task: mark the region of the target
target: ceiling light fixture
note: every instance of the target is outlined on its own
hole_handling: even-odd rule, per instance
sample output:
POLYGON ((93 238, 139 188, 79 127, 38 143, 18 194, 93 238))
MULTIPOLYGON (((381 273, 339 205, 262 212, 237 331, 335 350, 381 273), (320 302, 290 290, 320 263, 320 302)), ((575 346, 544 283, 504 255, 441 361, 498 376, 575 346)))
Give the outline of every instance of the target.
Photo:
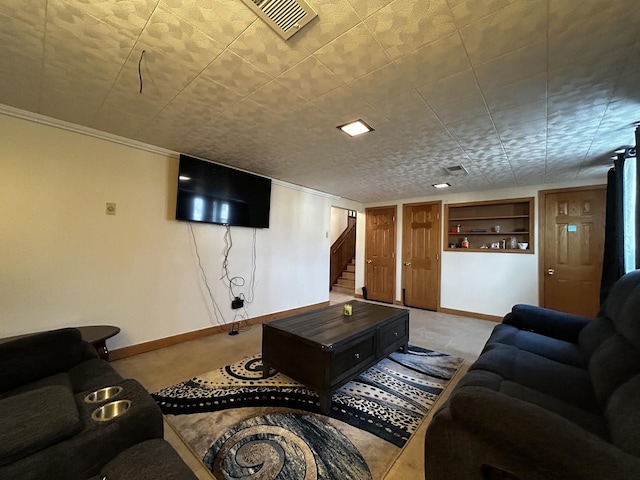
POLYGON ((354 121, 347 124, 336 127, 338 128, 347 134, 353 137, 354 136, 360 135, 374 130, 367 124, 362 120, 360 119, 355 121, 354 121))
POLYGON ((448 183, 441 183, 437 184, 433 184, 432 186, 437 189, 443 189, 451 187, 452 186, 448 183))

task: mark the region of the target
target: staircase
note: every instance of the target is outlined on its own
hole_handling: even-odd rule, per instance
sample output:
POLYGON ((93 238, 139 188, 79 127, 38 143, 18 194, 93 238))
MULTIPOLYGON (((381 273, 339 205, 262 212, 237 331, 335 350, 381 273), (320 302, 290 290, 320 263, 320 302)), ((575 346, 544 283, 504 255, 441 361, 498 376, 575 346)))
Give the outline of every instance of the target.
POLYGON ((337 280, 332 286, 332 291, 353 295, 355 291, 355 258, 352 258, 350 262, 346 266, 337 280))

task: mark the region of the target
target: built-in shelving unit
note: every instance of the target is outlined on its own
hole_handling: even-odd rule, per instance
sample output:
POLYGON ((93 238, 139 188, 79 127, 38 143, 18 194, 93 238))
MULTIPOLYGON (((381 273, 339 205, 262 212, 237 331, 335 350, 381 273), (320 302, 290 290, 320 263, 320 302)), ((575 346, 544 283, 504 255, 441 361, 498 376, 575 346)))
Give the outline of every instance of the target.
POLYGON ((506 253, 533 253, 534 249, 534 197, 478 202, 451 204, 446 204, 444 223, 446 229, 444 250, 451 251, 497 252, 506 253))

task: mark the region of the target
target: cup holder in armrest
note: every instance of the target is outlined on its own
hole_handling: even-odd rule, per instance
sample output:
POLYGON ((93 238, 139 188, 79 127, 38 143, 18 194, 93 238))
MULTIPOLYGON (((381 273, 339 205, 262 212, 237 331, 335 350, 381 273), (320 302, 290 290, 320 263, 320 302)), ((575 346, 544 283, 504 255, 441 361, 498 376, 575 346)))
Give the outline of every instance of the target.
POLYGON ((83 399, 87 403, 99 403, 114 397, 120 393, 124 389, 120 386, 112 386, 108 387, 105 387, 90 393, 83 399))
POLYGON ((131 400, 117 400, 119 401, 110 402, 94 410, 91 416, 93 420, 98 421, 108 421, 122 415, 130 408, 131 404, 131 400))

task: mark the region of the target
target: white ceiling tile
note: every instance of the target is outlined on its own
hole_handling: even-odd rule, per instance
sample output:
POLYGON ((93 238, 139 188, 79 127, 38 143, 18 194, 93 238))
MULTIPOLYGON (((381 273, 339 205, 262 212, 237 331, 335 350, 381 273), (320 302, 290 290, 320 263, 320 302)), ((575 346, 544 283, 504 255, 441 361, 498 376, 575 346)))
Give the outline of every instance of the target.
POLYGON ((314 19, 293 37, 302 46, 310 52, 314 52, 339 36, 360 22, 360 19, 353 8, 347 0, 334 0, 330 2, 322 0, 309 0, 308 2, 312 7, 318 16, 314 19))
POLYGON ((529 104, 518 105, 511 107, 506 107, 497 109, 491 112, 491 116, 498 132, 500 133, 512 130, 517 130, 534 128, 538 129, 543 127, 546 131, 547 125, 547 108, 546 101, 542 100, 529 104))
POLYGON ((449 102, 438 107, 432 107, 435 113, 444 125, 452 123, 456 123, 462 120, 471 119, 476 119, 482 117, 486 118, 489 123, 491 121, 484 99, 479 93, 477 95, 449 102))
POLYGON ((39 102, 41 82, 41 59, 12 55, 7 59, 0 50, 0 63, 6 71, 0 78, 0 103, 28 111, 39 111, 39 102))
POLYGON ((44 76, 46 81, 48 76, 53 71, 65 74, 64 81, 73 80, 79 82, 112 84, 135 43, 135 36, 85 14, 79 9, 58 0, 51 0, 48 5, 46 32, 44 76))
POLYGON ((305 99, 289 89, 277 80, 273 80, 252 93, 248 98, 257 103, 274 112, 284 115, 294 114, 298 110, 300 106, 306 103, 305 99))
MULTIPOLYGON (((34 18, 30 23, 26 17, 24 22, 17 17, 9 17, 0 13, 0 64, 4 73, 0 78, 0 102, 19 108, 34 111, 38 110, 42 74, 44 31, 44 8, 37 8, 39 5, 31 5, 34 18)), ((3 5, 0 11, 18 14, 13 5, 3 5)))
POLYGON ((223 51, 223 45, 209 37, 186 21, 171 14, 169 10, 162 8, 157 8, 139 39, 139 42, 166 59, 174 65, 190 72, 198 73, 204 68, 223 51))
POLYGON ((394 60, 398 58, 413 52, 420 47, 437 40, 452 33, 456 30, 451 12, 445 0, 416 1, 412 0, 395 0, 372 15, 365 20, 366 25, 372 31, 383 47, 394 60))
POLYGON ((460 29, 460 33, 472 64, 476 65, 500 56, 517 49, 542 42, 546 37, 547 3, 535 1, 518 1, 460 29))
POLYGON ((209 119, 214 117, 226 108, 240 101, 243 96, 209 78, 206 71, 200 75, 185 89, 177 95, 167 107, 170 110, 176 109, 184 112, 183 120, 185 124, 193 123, 188 120, 195 116, 199 118, 199 122, 205 119, 209 119))
POLYGON ((71 5, 96 18, 117 28, 137 36, 145 26, 157 4, 157 0, 120 0, 116 1, 110 0, 64 0, 67 4, 71 5))
MULTIPOLYGON (((38 33, 43 34, 45 29, 45 24, 47 0, 3 0, 0 4, 0 17, 2 15, 16 19, 28 26, 32 33, 38 33)), ((3 30, 6 26, 6 19, 2 20, 3 30)))
POLYGON ((349 86, 361 96, 371 103, 376 103, 385 98, 394 97, 399 93, 413 88, 411 84, 394 63, 390 63, 384 66, 356 79, 355 81, 349 82, 349 86))
POLYGON ((263 71, 275 77, 309 56, 309 52, 297 42, 298 36, 294 35, 286 42, 263 21, 259 20, 254 22, 231 43, 229 49, 263 71))
POLYGON ((381 8, 394 1, 395 0, 348 0, 351 5, 361 19, 363 19, 367 17, 381 9, 381 8))
POLYGON ((359 24, 315 52, 315 57, 327 67, 344 82, 347 83, 374 71, 379 68, 390 63, 390 59, 376 41, 364 24, 359 24))
POLYGON ((332 72, 314 56, 310 56, 301 62, 277 77, 278 81, 306 99, 311 100, 318 97, 327 92, 344 84, 344 82, 332 72))
POLYGON ((446 106, 452 99, 463 100, 467 98, 481 96, 482 94, 480 90, 473 70, 469 68, 460 72, 418 88, 418 91, 429 105, 436 109, 446 106))
POLYGON ((547 73, 547 45, 545 41, 520 48, 480 64, 473 66, 479 83, 484 92, 498 92, 504 87, 531 78, 538 77, 547 73))
POLYGON ((330 114, 334 121, 336 127, 343 124, 357 119, 361 119, 368 123, 372 128, 376 129, 388 120, 381 112, 373 107, 349 87, 346 84, 325 94, 312 101, 314 105, 330 114))
POLYGON ((91 126, 96 129, 120 136, 127 134, 129 132, 136 132, 146 124, 149 120, 148 118, 136 115, 125 111, 103 107, 92 121, 91 126))
POLYGON ((43 95, 40 100, 39 111, 41 114, 66 121, 72 123, 89 126, 102 103, 102 97, 95 97, 76 90, 71 92, 64 89, 60 89, 48 88, 47 95, 43 95))
POLYGON ((461 28, 473 22, 489 15, 515 2, 517 0, 485 0, 481 1, 475 0, 449 0, 449 4, 457 26, 461 28))
POLYGON ((201 73, 208 78, 232 90, 241 95, 246 96, 272 80, 273 77, 263 72, 238 55, 229 50, 225 50, 201 73))
MULTIPOLYGON (((505 86, 495 90, 485 91, 485 98, 491 112, 508 111, 524 107, 536 106, 540 106, 546 103, 547 95, 547 77, 545 74, 527 78, 518 82, 505 86)), ((542 116, 546 116, 546 108, 535 108, 535 115, 542 116)))
POLYGON ((453 34, 440 39, 419 49, 412 53, 397 60, 396 64, 414 86, 418 87, 441 79, 469 68, 470 64, 465 50, 458 34, 453 34))
POLYGON ((160 5, 171 11, 175 15, 185 20, 224 46, 228 46, 232 41, 253 23, 260 21, 252 10, 241 3, 231 2, 227 0, 161 0, 160 5))
POLYGON ((560 0, 550 0, 549 5, 549 66, 551 70, 578 62, 588 63, 600 61, 602 58, 630 47, 635 43, 636 33, 634 29, 620 26, 637 24, 640 20, 638 9, 623 1, 607 2, 596 0, 587 0, 583 2, 579 2, 560 0), (595 32, 604 32, 599 35, 595 32))

